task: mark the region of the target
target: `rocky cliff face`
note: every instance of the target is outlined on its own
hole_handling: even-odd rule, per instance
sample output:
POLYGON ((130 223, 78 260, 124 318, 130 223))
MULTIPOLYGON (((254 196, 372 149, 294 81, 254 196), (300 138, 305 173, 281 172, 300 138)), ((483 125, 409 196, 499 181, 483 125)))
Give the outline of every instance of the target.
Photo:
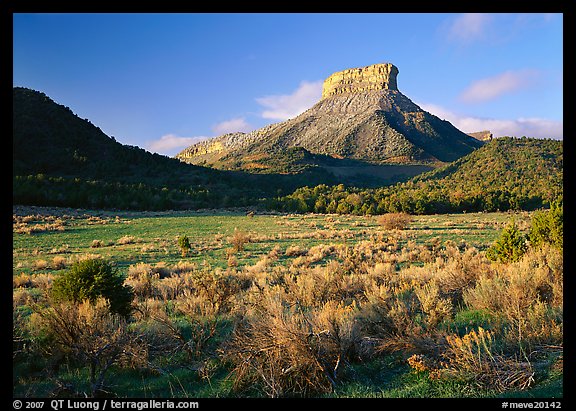
POLYGON ((280 155, 289 149, 300 147, 313 154, 357 160, 374 164, 438 162, 453 161, 479 147, 482 143, 457 129, 448 122, 442 120, 423 110, 398 90, 397 83, 398 68, 388 63, 346 70, 332 74, 325 80, 321 100, 311 108, 293 119, 267 126, 249 133, 231 133, 190 146, 176 156, 182 161, 222 168, 237 168, 257 170, 270 170, 277 166, 267 161, 272 157, 277 164, 280 155))
POLYGON ((361 93, 373 90, 398 90, 397 85, 397 81, 398 69, 390 63, 384 64, 377 64, 361 68, 357 68, 340 71, 333 74, 326 79, 323 84, 322 99, 335 95, 347 93, 361 93))
POLYGON ((488 130, 483 130, 483 131, 468 133, 467 134, 481 141, 487 142, 493 139, 493 134, 488 130))

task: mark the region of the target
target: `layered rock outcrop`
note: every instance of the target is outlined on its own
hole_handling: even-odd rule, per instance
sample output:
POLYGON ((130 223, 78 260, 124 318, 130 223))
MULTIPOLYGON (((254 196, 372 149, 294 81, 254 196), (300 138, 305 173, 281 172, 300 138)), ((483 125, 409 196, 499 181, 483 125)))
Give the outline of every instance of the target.
POLYGON ((322 99, 331 96, 346 93, 361 93, 373 90, 398 90, 397 85, 397 76, 399 72, 397 68, 392 64, 386 63, 384 64, 377 64, 361 68, 357 68, 349 69, 337 72, 329 76, 323 83, 322 99))
POLYGON ((493 134, 488 130, 483 130, 483 131, 468 133, 467 134, 481 141, 489 141, 493 139, 493 134))

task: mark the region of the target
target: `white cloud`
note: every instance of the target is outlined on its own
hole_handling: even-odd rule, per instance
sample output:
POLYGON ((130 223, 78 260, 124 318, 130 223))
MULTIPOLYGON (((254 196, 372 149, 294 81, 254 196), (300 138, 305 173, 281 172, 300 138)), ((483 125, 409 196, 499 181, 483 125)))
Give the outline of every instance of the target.
POLYGON ((466 103, 474 103, 486 101, 494 99, 502 95, 530 87, 535 85, 539 76, 539 71, 532 69, 524 69, 526 70, 507 71, 497 75, 475 81, 465 90, 460 94, 460 100, 466 103))
POLYGON ((464 13, 455 18, 448 27, 447 35, 450 40, 464 43, 468 43, 485 38, 485 37, 489 31, 493 16, 488 14, 480 13, 464 13))
POLYGON ((460 130, 466 133, 488 130, 496 137, 505 136, 545 138, 563 139, 563 122, 553 120, 537 118, 499 119, 487 118, 483 118, 458 114, 437 105, 431 104, 421 104, 420 107, 442 119, 447 120, 460 130))
POLYGON ((254 128, 248 123, 247 123, 244 117, 235 118, 221 122, 213 126, 212 129, 216 135, 220 135, 235 132, 249 132, 254 128))
POLYGON ((200 136, 192 137, 180 137, 173 134, 167 134, 160 137, 161 138, 150 142, 146 145, 147 149, 153 152, 170 156, 175 154, 185 148, 193 144, 211 137, 200 136))
POLYGON ((459 14, 445 21, 439 28, 444 38, 451 43, 466 46, 480 42, 491 44, 498 44, 507 43, 521 35, 528 30, 536 30, 562 16, 562 14, 550 13, 466 13, 459 14))
POLYGON ((295 117, 311 107, 321 99, 323 81, 310 82, 302 81, 299 86, 292 94, 284 95, 273 95, 257 98, 256 101, 266 109, 260 114, 263 118, 283 121, 295 117))
MULTIPOLYGON (((152 152, 169 156, 173 156, 182 150, 194 144, 215 137, 213 136, 203 136, 183 137, 172 134, 166 134, 156 140, 150 141, 146 144, 146 148, 152 152)), ((246 122, 244 118, 234 118, 217 124, 212 128, 216 135, 220 135, 232 132, 242 131, 244 132, 249 131, 253 128, 246 122)))

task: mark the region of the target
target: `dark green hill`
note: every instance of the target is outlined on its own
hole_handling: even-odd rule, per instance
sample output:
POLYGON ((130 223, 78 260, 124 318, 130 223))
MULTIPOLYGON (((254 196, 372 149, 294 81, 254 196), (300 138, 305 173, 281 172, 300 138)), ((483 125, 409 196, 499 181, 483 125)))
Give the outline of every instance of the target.
POLYGON ((539 196, 548 197, 554 196, 557 191, 562 189, 563 177, 563 141, 559 140, 545 139, 501 137, 491 141, 478 150, 443 167, 420 175, 413 179, 413 183, 424 182, 439 182, 447 188, 454 191, 479 190, 490 190, 496 188, 521 195, 526 195, 537 192, 539 196))
MULTIPOLYGON (((140 148, 120 144, 89 121, 78 117, 67 107, 56 103, 43 93, 26 88, 16 87, 13 91, 13 204, 70 206, 75 207, 133 209, 178 209, 254 205, 260 198, 292 191, 299 186, 304 185, 303 176, 261 176, 240 172, 223 171, 187 164, 169 157, 148 152, 140 148)), ((318 183, 331 181, 329 174, 309 172, 305 178, 318 183)))
POLYGON ((217 174, 200 167, 190 167, 165 156, 150 153, 138 147, 123 145, 108 136, 86 119, 80 119, 67 107, 56 103, 43 93, 25 88, 13 88, 13 175, 21 175, 42 173, 48 175, 112 179, 112 181, 135 181, 142 182, 142 178, 151 182, 155 179, 159 182, 170 182, 175 183, 195 177, 204 178, 217 174))
POLYGON ((530 210, 548 206, 552 200, 563 197, 563 141, 548 139, 502 137, 493 140, 469 154, 447 165, 419 175, 406 182, 383 188, 368 190, 353 188, 321 186, 297 189, 293 194, 270 201, 270 207, 288 211, 307 211, 367 214, 377 214, 391 212, 404 212, 419 214, 471 211, 530 210))

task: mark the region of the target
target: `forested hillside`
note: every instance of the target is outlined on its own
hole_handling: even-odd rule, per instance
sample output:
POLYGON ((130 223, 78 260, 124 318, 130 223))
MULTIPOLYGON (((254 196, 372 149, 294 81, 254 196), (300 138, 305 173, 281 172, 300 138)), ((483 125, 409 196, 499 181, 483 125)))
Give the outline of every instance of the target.
MULTIPOLYGON (((212 208, 253 205, 261 198, 290 192, 303 184, 301 177, 254 175, 247 173, 216 170, 184 163, 178 160, 150 152, 138 147, 121 144, 86 119, 81 119, 67 107, 56 103, 43 93, 26 88, 16 87, 13 91, 13 204, 58 206, 94 208, 133 209, 146 210, 212 208)), ((329 182, 331 176, 310 172, 305 176, 306 181, 329 182)))
POLYGON ((551 201, 563 196, 563 141, 549 139, 521 138, 504 137, 495 139, 481 148, 462 158, 441 168, 417 176, 407 182, 377 189, 358 189, 341 185, 330 187, 323 185, 298 189, 293 194, 270 201, 269 207, 286 211, 305 212, 309 211, 334 213, 379 214, 390 212, 405 212, 413 214, 425 214, 451 212, 476 211, 532 210, 548 206, 551 201))

